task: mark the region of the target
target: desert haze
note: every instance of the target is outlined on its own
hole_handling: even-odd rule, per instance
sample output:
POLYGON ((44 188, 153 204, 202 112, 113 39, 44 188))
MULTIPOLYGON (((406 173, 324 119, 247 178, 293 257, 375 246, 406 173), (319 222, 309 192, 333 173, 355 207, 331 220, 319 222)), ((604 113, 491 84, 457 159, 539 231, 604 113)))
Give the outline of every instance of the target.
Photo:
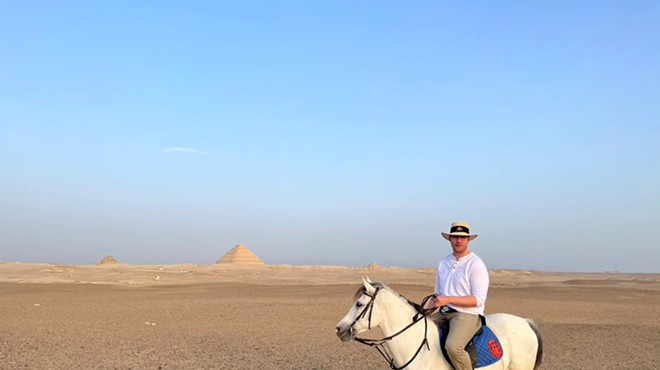
MULTIPOLYGON (((238 265, 219 260, 217 264, 201 266, 192 264, 168 265, 128 265, 109 257, 97 265, 74 265, 0 262, 0 369, 388 369, 387 365, 375 350, 352 341, 344 344, 336 337, 334 327, 350 307, 361 277, 367 275, 374 281, 383 282, 417 303, 434 289, 434 269, 387 268, 374 264, 363 267, 316 266, 276 266, 257 263, 238 265)), ((542 369, 660 369, 660 274, 578 273, 553 273, 532 271, 490 270, 491 284, 486 313, 505 312, 533 319, 539 325, 544 341, 545 351, 542 369)), ((242 259, 234 255, 223 261, 242 259)))

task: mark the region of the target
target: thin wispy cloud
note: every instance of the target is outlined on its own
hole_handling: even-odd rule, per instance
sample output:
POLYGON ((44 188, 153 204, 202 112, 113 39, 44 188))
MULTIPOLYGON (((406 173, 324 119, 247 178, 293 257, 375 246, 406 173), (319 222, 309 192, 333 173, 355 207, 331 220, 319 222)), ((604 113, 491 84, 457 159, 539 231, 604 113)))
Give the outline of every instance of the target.
POLYGON ((206 152, 204 151, 191 148, 179 147, 170 147, 163 150, 166 152, 176 153, 191 154, 205 154, 206 152))

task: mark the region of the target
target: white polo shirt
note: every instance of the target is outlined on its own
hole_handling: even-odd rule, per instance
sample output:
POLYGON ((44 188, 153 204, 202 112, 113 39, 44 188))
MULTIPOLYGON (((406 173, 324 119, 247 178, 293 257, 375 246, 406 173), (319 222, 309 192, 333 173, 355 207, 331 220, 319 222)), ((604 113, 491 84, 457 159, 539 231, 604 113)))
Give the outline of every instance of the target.
POLYGON ((489 278, 488 271, 484 263, 475 253, 471 253, 457 260, 452 254, 445 257, 439 262, 437 272, 435 287, 435 294, 447 296, 475 296, 477 300, 477 306, 473 307, 462 307, 450 305, 450 307, 460 312, 483 315, 486 301, 489 284, 489 278))

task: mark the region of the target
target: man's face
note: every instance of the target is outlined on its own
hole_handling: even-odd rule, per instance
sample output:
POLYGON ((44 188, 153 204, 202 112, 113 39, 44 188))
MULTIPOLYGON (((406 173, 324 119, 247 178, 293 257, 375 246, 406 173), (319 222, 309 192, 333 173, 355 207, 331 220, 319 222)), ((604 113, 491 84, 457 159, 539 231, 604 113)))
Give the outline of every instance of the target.
POLYGON ((453 249, 454 253, 462 253, 466 251, 470 240, 469 237, 465 236, 450 236, 449 240, 453 249))

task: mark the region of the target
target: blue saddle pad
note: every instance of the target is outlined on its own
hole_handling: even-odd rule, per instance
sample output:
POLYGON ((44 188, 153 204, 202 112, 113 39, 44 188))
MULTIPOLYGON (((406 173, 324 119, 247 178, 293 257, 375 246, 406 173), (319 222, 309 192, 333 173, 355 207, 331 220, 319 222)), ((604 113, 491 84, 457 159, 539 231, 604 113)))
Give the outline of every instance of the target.
MULTIPOLYGON (((476 368, 478 368, 491 365, 500 360, 503 354, 503 351, 499 340, 497 337, 488 326, 482 326, 479 334, 474 336, 472 341, 475 349, 477 357, 476 368)), ((442 343, 443 332, 440 329, 440 342, 442 343)))
POLYGON ((502 348, 498 338, 487 325, 481 328, 481 333, 473 338, 473 341, 477 351, 477 368, 490 365, 500 360, 503 354, 502 348))

